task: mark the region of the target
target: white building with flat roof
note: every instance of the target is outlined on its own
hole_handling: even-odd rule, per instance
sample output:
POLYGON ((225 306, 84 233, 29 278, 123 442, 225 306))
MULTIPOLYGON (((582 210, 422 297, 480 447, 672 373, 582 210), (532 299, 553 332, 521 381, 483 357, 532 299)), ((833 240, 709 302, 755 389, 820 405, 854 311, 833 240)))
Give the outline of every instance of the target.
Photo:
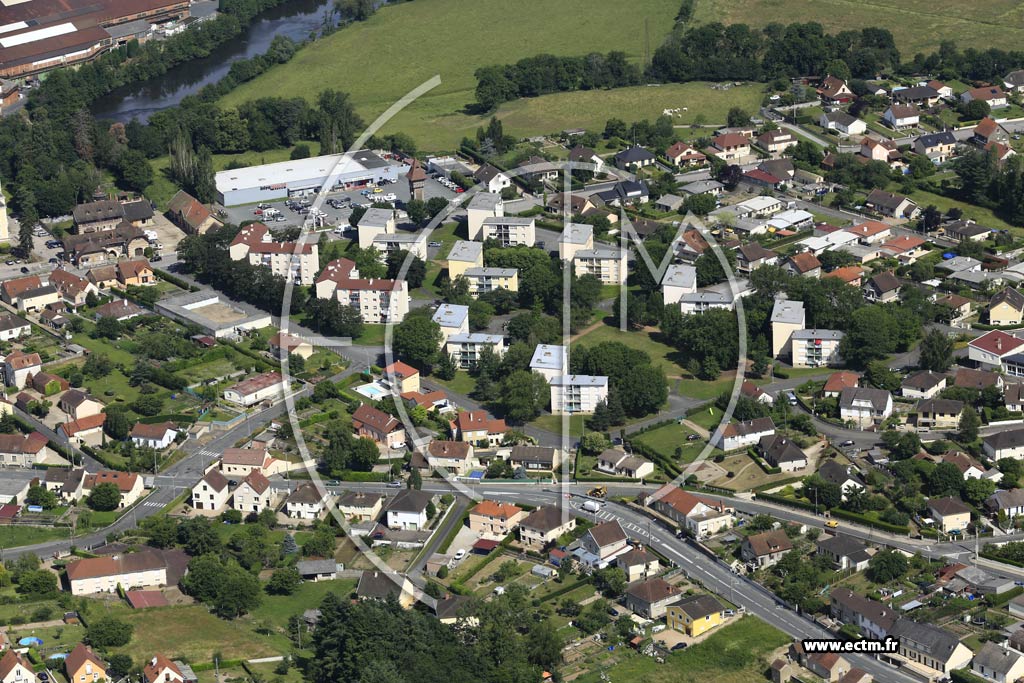
POLYGON ((560 375, 550 380, 551 413, 556 414, 586 414, 593 413, 598 404, 607 400, 608 394, 608 378, 604 376, 574 375, 560 375))
POLYGON ((379 234, 373 239, 371 245, 380 252, 380 259, 385 262, 391 254, 404 250, 425 261, 427 257, 426 241, 423 233, 397 232, 399 233, 379 234))
POLYGON ((464 275, 468 283, 470 295, 475 297, 499 289, 503 289, 513 292, 518 292, 518 270, 514 268, 474 267, 465 270, 464 275))
POLYGON ((327 155, 220 171, 215 174, 217 202, 225 206, 234 206, 315 193, 329 183, 329 189, 357 186, 378 182, 383 179, 397 181, 400 175, 408 169, 405 165, 393 160, 385 160, 369 150, 361 150, 348 154, 327 155))
POLYGON ((684 295, 696 293, 696 270, 694 266, 687 264, 671 264, 667 269, 662 283, 663 295, 663 303, 667 305, 679 303, 684 295))
POLYGON ((535 219, 531 217, 492 217, 483 219, 482 226, 482 240, 496 240, 504 247, 528 246, 532 247, 535 243, 535 219))
POLYGON ((468 322, 469 306, 456 305, 446 303, 441 305, 433 315, 432 320, 440 326, 445 344, 450 336, 458 334, 465 334, 469 332, 469 326, 468 322))
POLYGON ((458 240, 453 245, 447 257, 449 279, 453 281, 458 277, 464 274, 468 268, 482 268, 484 263, 483 258, 483 246, 481 242, 458 240))
POLYGON ((559 258, 562 260, 572 260, 575 254, 579 250, 586 250, 593 249, 594 245, 593 232, 593 226, 588 224, 574 223, 570 223, 564 227, 559 239, 559 258))
POLYGON ((574 272, 577 277, 591 275, 600 280, 603 284, 620 285, 625 283, 627 275, 627 262, 625 250, 610 248, 599 248, 597 249, 582 249, 575 252, 573 259, 574 272))
POLYGON ((505 336, 482 333, 458 333, 448 337, 445 347, 446 353, 452 358, 459 369, 467 370, 474 367, 482 354, 489 350, 497 357, 503 356, 506 349, 505 336))
POLYGON ((540 373, 549 383, 556 377, 568 374, 568 356, 565 346, 538 344, 531 360, 530 367, 532 371, 540 373))
POLYGON ((839 349, 844 333, 840 331, 812 329, 796 330, 791 336, 792 367, 822 367, 836 364, 840 361, 839 349))
POLYGON ((773 358, 791 354, 791 338, 794 332, 805 329, 805 311, 802 301, 779 298, 775 301, 770 319, 772 328, 772 354, 773 358))
POLYGON ((470 241, 481 241, 483 233, 483 221, 488 218, 504 217, 504 204, 499 193, 479 192, 470 200, 466 209, 467 215, 467 234, 470 241))

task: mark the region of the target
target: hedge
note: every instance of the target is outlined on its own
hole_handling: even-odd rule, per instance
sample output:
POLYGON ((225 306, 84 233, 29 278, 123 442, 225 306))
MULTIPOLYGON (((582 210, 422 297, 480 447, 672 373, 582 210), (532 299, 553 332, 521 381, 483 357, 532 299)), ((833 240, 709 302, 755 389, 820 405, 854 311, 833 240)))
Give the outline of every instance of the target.
POLYGON ((1017 567, 1024 567, 1024 563, 1004 557, 989 551, 982 551, 978 554, 983 558, 1017 567))
POLYGON ((746 450, 747 455, 760 467, 765 474, 772 475, 781 473, 782 471, 780 467, 772 467, 758 455, 753 447, 748 447, 746 450))
MULTIPOLYGON (((242 659, 234 659, 232 660, 221 660, 216 664, 221 668, 226 669, 241 666, 246 662, 242 659)), ((189 665, 196 672, 213 670, 215 666, 214 662, 206 662, 189 665)))
POLYGON ((454 526, 438 548, 437 552, 442 554, 446 552, 457 535, 464 527, 469 517, 470 512, 472 508, 467 508, 462 514, 458 524, 454 526))
POLYGON ((588 575, 583 577, 576 583, 564 586, 550 593, 541 600, 541 602, 549 601, 566 594, 583 586, 592 584, 592 575, 588 575))
POLYGON ((191 292, 199 291, 200 288, 174 275, 163 269, 153 268, 155 274, 161 279, 181 288, 191 292))
POLYGON ((986 683, 987 680, 975 675, 966 669, 958 669, 950 671, 950 677, 953 683, 986 683))
POLYGON ((990 595, 985 597, 991 606, 995 607, 1002 606, 1014 598, 1024 593, 1024 587, 1020 586, 1016 586, 1012 589, 1004 593, 997 595, 990 595))
POLYGON ((806 502, 799 500, 762 492, 755 492, 755 498, 761 499, 787 506, 799 508, 811 511, 820 511, 823 506, 816 506, 812 503, 806 502))
POLYGON ((851 521, 860 523, 864 525, 893 533, 902 534, 910 534, 910 527, 892 524, 879 520, 869 518, 864 515, 837 508, 830 511, 832 516, 851 521))
POLYGON ((166 414, 139 418, 138 422, 145 424, 158 424, 163 422, 186 423, 191 424, 197 422, 197 416, 189 414, 177 413, 179 414, 166 414))

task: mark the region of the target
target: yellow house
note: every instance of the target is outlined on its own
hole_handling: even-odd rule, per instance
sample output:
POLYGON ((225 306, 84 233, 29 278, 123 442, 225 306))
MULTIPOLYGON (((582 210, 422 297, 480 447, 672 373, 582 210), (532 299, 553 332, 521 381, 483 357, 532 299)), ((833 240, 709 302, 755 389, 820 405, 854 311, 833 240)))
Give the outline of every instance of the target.
POLYGON ((79 642, 65 660, 65 668, 70 683, 92 683, 107 679, 106 665, 86 646, 79 642))
POLYGON ((989 315, 990 324, 997 326, 1017 325, 1021 324, 1024 313, 1024 294, 1011 287, 1007 287, 998 293, 990 300, 989 315))
POLYGON ((720 602, 712 595, 705 594, 691 596, 667 607, 666 617, 668 628, 683 632, 692 637, 698 636, 723 623, 724 619, 723 613, 724 609, 720 602))
POLYGON ((415 368, 401 361, 397 361, 384 368, 383 373, 385 377, 391 384, 393 388, 397 389, 399 394, 403 394, 411 392, 419 392, 421 388, 419 371, 415 368))

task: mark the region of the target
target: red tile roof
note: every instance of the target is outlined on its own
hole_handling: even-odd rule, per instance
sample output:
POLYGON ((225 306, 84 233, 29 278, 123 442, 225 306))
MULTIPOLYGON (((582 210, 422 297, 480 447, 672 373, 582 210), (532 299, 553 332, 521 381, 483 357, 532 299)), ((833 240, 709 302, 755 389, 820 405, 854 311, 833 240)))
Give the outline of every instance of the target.
POLYGON ((1018 338, 1000 330, 993 330, 969 342, 969 346, 993 354, 1002 356, 1016 349, 1024 344, 1024 340, 1018 338))

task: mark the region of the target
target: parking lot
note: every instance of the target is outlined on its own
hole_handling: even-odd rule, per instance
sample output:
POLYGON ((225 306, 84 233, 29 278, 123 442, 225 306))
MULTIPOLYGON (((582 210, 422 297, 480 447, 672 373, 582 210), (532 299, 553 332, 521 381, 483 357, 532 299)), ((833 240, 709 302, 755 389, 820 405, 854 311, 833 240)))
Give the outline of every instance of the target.
MULTIPOLYGON (((334 227, 340 225, 347 225, 353 206, 361 206, 369 207, 373 202, 384 201, 384 197, 393 195, 394 199, 388 202, 400 208, 410 197, 409 186, 403 177, 396 182, 379 186, 380 191, 368 196, 362 195, 363 189, 357 189, 328 193, 324 202, 319 208, 323 217, 322 227, 334 227)), ((281 228, 302 226, 308 215, 300 212, 294 202, 306 202, 311 206, 316 196, 310 195, 305 197, 293 197, 289 200, 284 199, 261 203, 272 210, 273 220, 263 218, 263 210, 254 205, 246 205, 226 208, 228 222, 239 224, 246 221, 261 220, 274 227, 281 228)), ((435 179, 429 177, 424 186, 425 198, 441 197, 450 200, 458 194, 443 185, 435 179)))

